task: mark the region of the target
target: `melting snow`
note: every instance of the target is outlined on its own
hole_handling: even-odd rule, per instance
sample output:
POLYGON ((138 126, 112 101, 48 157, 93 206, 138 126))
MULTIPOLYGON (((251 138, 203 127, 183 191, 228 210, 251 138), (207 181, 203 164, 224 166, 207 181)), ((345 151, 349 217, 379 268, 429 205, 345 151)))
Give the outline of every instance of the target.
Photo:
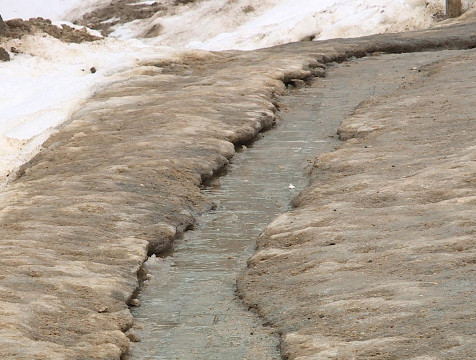
MULTIPOLYGON (((53 128, 67 120, 79 105, 98 88, 116 80, 119 71, 136 66, 139 61, 152 58, 173 56, 173 49, 161 47, 165 45, 177 48, 198 48, 208 50, 237 49, 249 50, 308 38, 325 39, 336 37, 351 37, 389 31, 400 31, 428 27, 433 23, 432 15, 435 11, 444 9, 444 0, 265 0, 258 1, 245 0, 205 0, 176 7, 167 15, 158 13, 150 19, 137 20, 117 26, 109 38, 92 43, 66 44, 50 37, 41 35, 30 36, 0 44, 8 50, 13 46, 22 51, 22 54, 11 54, 12 61, 0 64, 0 114, 0 179, 17 166, 28 160, 51 133, 53 128), (158 24, 164 30, 156 38, 144 39, 139 37, 158 24), (95 67, 97 72, 91 73, 90 67, 95 67)), ((43 17, 58 21, 73 20, 111 0, 0 0, 0 11, 4 19, 17 18, 43 17)), ((155 1, 131 1, 130 4, 149 5, 155 1)), ((465 0, 468 7, 472 0, 465 0)), ((111 13, 111 23, 115 19, 111 13)))

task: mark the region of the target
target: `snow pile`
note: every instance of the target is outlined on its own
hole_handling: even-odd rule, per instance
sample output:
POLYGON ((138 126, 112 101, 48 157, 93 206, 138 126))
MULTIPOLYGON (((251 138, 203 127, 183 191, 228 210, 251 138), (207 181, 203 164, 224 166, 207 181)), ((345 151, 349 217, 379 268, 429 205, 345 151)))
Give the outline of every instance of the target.
MULTIPOLYGON (((430 27, 434 22, 433 15, 438 12, 444 14, 445 0, 259 0, 197 0, 177 7, 174 0, 163 0, 159 3, 170 6, 170 11, 156 13, 153 17, 134 21, 116 26, 111 36, 121 39, 140 38, 156 27, 162 29, 160 35, 143 41, 149 44, 171 46, 181 48, 197 48, 207 50, 217 50, 234 49, 248 50, 276 45, 308 38, 319 40, 340 37, 354 37, 386 32, 406 31, 430 27)), ((56 20, 74 20, 102 5, 109 4, 111 0, 16 0, 1 5, 2 17, 6 19, 17 17, 26 18, 40 16, 56 20)), ((124 6, 136 7, 150 5, 156 1, 129 0, 124 6)), ((464 10, 474 5, 475 0, 462 0, 464 10)), ((110 22, 118 20, 111 14, 110 22)))
MULTIPOLYGON (((432 24, 432 15, 437 11, 443 11, 445 0, 211 0, 201 0, 178 6, 173 0, 162 0, 161 4, 170 5, 169 10, 157 12, 151 18, 132 21, 115 27, 114 37, 91 43, 75 44, 66 44, 45 35, 28 36, 18 40, 10 40, 0 44, 8 50, 13 46, 22 53, 12 55, 12 62, 0 63, 0 82, 2 86, 0 97, 0 179, 17 166, 28 160, 51 133, 53 128, 66 121, 79 105, 98 88, 118 79, 118 72, 135 66, 139 61, 153 58, 174 56, 171 48, 165 49, 163 45, 179 48, 196 48, 208 50, 237 49, 247 50, 300 40, 305 38, 324 39, 335 37, 351 37, 383 32, 408 30, 427 27, 432 24), (158 36, 146 39, 141 37, 153 28, 162 29, 158 36), (94 74, 89 70, 93 67, 97 69, 94 74)), ((0 13, 4 19, 39 17, 49 18, 58 23, 62 20, 72 20, 105 4, 109 4, 112 0, 0 0, 0 13)), ((153 1, 130 0, 126 5, 133 7, 151 5, 153 1)), ((465 6, 473 4, 475 0, 464 0, 465 6)), ((111 12, 111 23, 115 18, 111 12)))
POLYGON ((118 26, 111 35, 122 39, 141 37, 154 27, 161 26, 162 34, 154 38, 145 40, 149 43, 188 48, 198 48, 208 50, 220 50, 233 49, 250 50, 310 38, 318 40, 340 37, 354 37, 378 33, 411 30, 429 27, 434 22, 433 13, 444 10, 444 0, 321 0, 317 1, 301 0, 264 0, 260 1, 240 0, 235 1, 221 0, 208 0, 179 7, 170 15, 157 14, 150 19, 138 20, 118 26))
POLYGON ((0 168, 0 179, 5 177, 9 172, 29 159, 52 132, 53 128, 64 122, 95 90, 121 78, 120 72, 135 67, 139 62, 161 57, 169 58, 175 55, 173 49, 150 47, 136 40, 121 41, 112 39, 106 39, 90 43, 76 44, 68 44, 51 37, 42 35, 28 36, 21 39, 10 40, 2 45, 9 49, 13 46, 22 53, 12 54, 12 61, 7 63, 0 62, 0 81, 2 88, 0 95, 0 168))

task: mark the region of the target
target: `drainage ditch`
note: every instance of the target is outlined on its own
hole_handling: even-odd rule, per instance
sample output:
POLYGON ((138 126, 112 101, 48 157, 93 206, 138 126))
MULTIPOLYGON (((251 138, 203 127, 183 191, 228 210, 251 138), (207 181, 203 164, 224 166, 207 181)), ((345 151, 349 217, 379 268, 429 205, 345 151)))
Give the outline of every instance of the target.
POLYGON ((160 259, 153 257, 145 264, 151 277, 139 297, 142 305, 132 311, 136 321, 135 332, 141 340, 133 345, 131 359, 255 359, 280 359, 279 336, 258 315, 247 308, 236 295, 236 278, 254 251, 256 238, 269 222, 281 213, 290 210, 291 201, 307 184, 307 175, 316 154, 332 151, 339 143, 336 132, 341 120, 347 116, 362 102, 394 91, 404 83, 426 76, 417 70, 439 59, 438 52, 370 57, 331 66, 325 78, 316 79, 313 86, 292 91, 280 101, 280 121, 273 129, 259 135, 259 140, 242 147, 223 172, 209 182, 203 191, 216 205, 216 209, 201 216, 196 229, 186 232, 183 238, 176 241, 171 255, 160 259))

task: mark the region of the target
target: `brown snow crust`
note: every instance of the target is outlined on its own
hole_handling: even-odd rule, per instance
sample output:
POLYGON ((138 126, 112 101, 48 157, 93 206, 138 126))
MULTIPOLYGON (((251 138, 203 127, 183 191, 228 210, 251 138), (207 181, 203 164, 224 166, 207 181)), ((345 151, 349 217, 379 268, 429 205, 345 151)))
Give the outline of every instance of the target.
POLYGON ((419 70, 424 74, 421 80, 401 88, 392 95, 363 104, 339 128, 340 137, 346 141, 338 151, 320 156, 315 163, 310 187, 303 192, 296 201, 297 209, 281 216, 268 226, 258 241, 259 250, 249 262, 249 268, 240 281, 240 290, 245 300, 281 331, 284 358, 296 359, 473 359, 476 349, 474 304, 476 300, 475 204, 476 171, 475 120, 476 73, 475 68, 476 50, 463 52, 419 70))
MULTIPOLYGON (((25 166, 2 194, 0 252, 0 352, 2 359, 119 359, 130 346, 125 333, 133 323, 129 309, 141 275, 140 268, 148 254, 166 251, 172 241, 193 224, 196 214, 211 207, 200 193, 200 182, 225 165, 234 154, 234 143, 250 140, 262 129, 272 126, 275 118, 275 98, 287 83, 323 73, 321 63, 382 51, 400 52, 430 49, 475 47, 476 39, 474 23, 441 30, 321 42, 303 42, 253 52, 191 53, 178 62, 145 64, 122 74, 122 80, 95 95, 44 146, 44 150, 25 166)), ((345 122, 341 133, 359 137, 374 127, 379 130, 363 140, 352 140, 335 154, 319 160, 315 167, 324 169, 333 182, 321 187, 317 182, 301 197, 301 208, 273 223, 260 242, 260 247, 241 283, 242 295, 283 332, 285 353, 293 357, 319 354, 318 336, 335 348, 350 349, 345 342, 359 346, 366 341, 386 346, 409 346, 411 339, 393 329, 385 336, 377 330, 364 332, 353 317, 337 317, 324 326, 320 316, 345 312, 358 315, 364 310, 382 317, 391 308, 396 310, 397 320, 408 317, 418 324, 419 309, 432 310, 432 295, 460 291, 455 301, 464 301, 469 295, 462 286, 463 267, 472 265, 469 234, 471 199, 468 194, 474 183, 469 176, 474 148, 469 145, 471 123, 462 107, 468 105, 473 83, 458 75, 460 82, 452 82, 448 75, 426 85, 426 91, 438 86, 460 96, 459 104, 436 102, 436 92, 423 103, 420 112, 412 113, 412 99, 420 89, 384 102, 366 115, 345 122), (324 290, 315 286, 323 269, 333 273, 352 272, 348 289, 337 283, 322 296, 337 296, 323 311, 323 302, 314 302, 324 290), (451 124, 427 118, 431 99, 443 111, 458 111, 451 124), (296 324, 281 310, 301 306, 312 322, 296 324), (400 122, 411 120, 415 114, 425 119, 410 136, 400 122), (315 255, 314 262, 295 264, 292 256, 274 256, 296 250, 296 261, 306 260, 302 251, 315 255), (401 228, 411 231, 413 242, 400 233, 402 244, 386 235, 401 228), (386 107, 397 101, 405 105, 401 116, 393 118, 386 107), (336 246, 325 247, 320 226, 336 226, 327 230, 336 246), (338 255, 328 253, 329 264, 322 267, 322 249, 338 249, 338 255), (404 258, 391 247, 412 247, 412 251, 404 258), (360 303, 341 295, 347 291, 362 295, 360 303), (287 295, 281 298, 275 281, 286 284, 287 295), (376 274, 386 274, 392 281, 388 284, 375 280, 376 274), (313 202, 317 195, 328 198, 329 205, 313 202), (444 125, 453 143, 433 124, 444 125), (408 157, 415 152, 423 155, 419 162, 408 157), (426 190, 420 181, 436 181, 426 190), (446 276, 443 281, 426 274, 435 273, 446 276), (360 281, 369 281, 367 290, 358 287, 360 281), (399 156, 398 162, 388 160, 387 154, 399 156), (419 196, 407 201, 407 190, 419 196), (346 323, 349 327, 348 333, 338 334, 346 323), (388 265, 384 259, 401 259, 388 265), (394 134, 386 145, 386 134, 394 134), (300 219, 298 223, 290 224, 292 218, 300 219), (358 245, 359 235, 366 241, 358 245), (364 143, 374 146, 366 151, 364 143), (349 214, 358 205, 359 212, 349 214), (414 151, 407 145, 414 141, 414 151)), ((443 309, 441 313, 460 324, 461 332, 444 345, 462 348, 471 342, 467 336, 465 314, 443 309)), ((472 55, 468 52, 457 66, 469 73, 472 55)), ((431 346, 433 332, 417 332, 431 346)), ((423 329, 433 330, 430 312, 423 329)))

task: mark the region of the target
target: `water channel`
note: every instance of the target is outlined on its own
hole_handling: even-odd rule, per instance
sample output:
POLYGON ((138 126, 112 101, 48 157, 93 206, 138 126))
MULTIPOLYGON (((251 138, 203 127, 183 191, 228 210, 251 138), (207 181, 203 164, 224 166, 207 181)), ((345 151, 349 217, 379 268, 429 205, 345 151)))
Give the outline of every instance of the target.
POLYGON ((133 345, 132 358, 156 360, 217 359, 280 359, 278 335, 273 333, 271 328, 264 325, 259 317, 244 306, 236 295, 236 277, 254 251, 256 237, 277 215, 290 209, 290 200, 307 185, 307 170, 317 154, 331 151, 340 144, 336 134, 340 121, 351 113, 359 103, 372 97, 380 96, 394 90, 403 83, 412 66, 420 66, 435 60, 437 56, 424 54, 390 55, 371 57, 332 66, 326 78, 316 79, 313 86, 292 91, 281 99, 281 120, 275 128, 261 135, 259 139, 235 156, 223 175, 214 179, 203 191, 217 205, 217 209, 200 217, 198 228, 185 234, 184 238, 177 241, 172 255, 165 258, 153 258, 147 262, 152 278, 139 296, 143 305, 132 311, 138 325, 136 332, 141 341, 133 345))

